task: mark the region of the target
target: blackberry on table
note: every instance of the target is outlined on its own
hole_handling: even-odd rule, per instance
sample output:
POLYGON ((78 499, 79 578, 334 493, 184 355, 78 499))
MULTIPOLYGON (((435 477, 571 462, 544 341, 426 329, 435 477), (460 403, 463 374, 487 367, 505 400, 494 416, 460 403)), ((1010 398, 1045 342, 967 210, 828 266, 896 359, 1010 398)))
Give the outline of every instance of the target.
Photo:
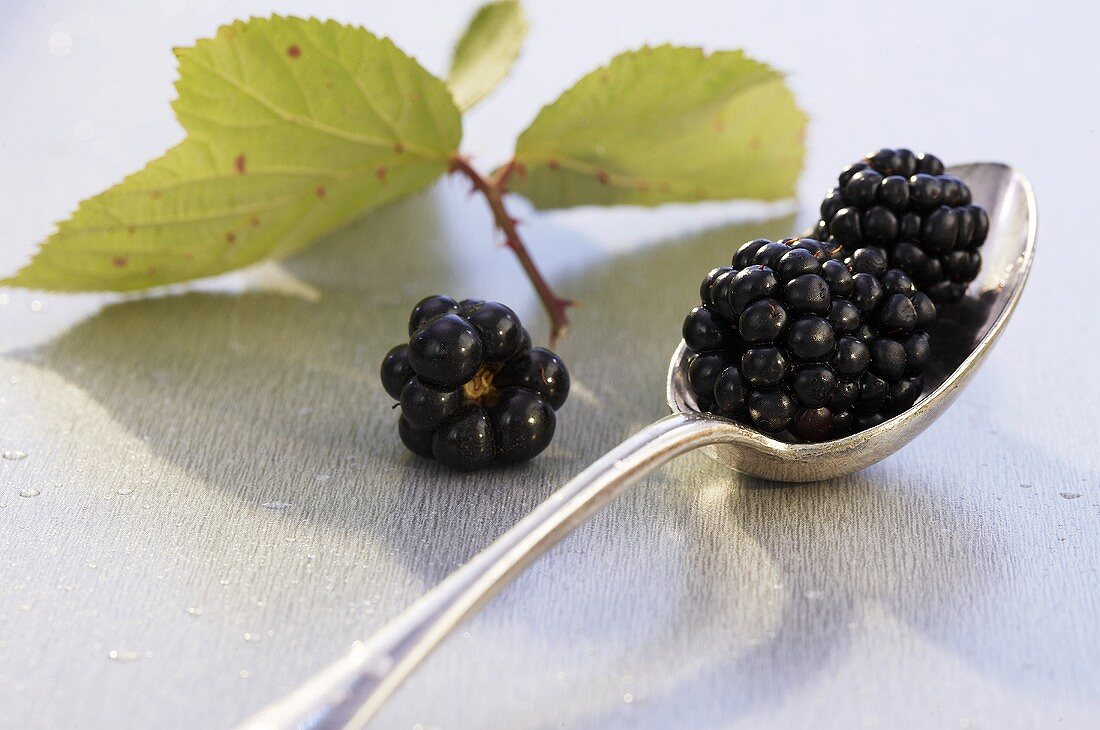
POLYGON ((820 209, 820 219, 814 230, 815 237, 841 248, 842 256, 850 256, 858 250, 878 249, 891 267, 899 269, 910 275, 917 286, 936 302, 943 303, 961 300, 968 284, 976 278, 981 266, 980 249, 988 233, 989 219, 986 211, 973 203, 971 193, 964 181, 945 173, 943 163, 933 155, 889 148, 871 154, 844 169, 838 178, 838 184, 826 194, 820 209))
POLYGON ((868 428, 910 407, 923 392, 923 373, 930 356, 929 329, 936 319, 936 306, 905 271, 890 266, 886 253, 873 247, 852 250, 845 263, 834 257, 843 254, 833 244, 805 238, 775 242, 759 239, 745 244, 735 253, 732 266, 712 270, 701 284, 701 303, 684 320, 683 337, 689 352, 687 378, 699 408, 750 425, 761 431, 807 441, 823 441, 868 428))
POLYGON ((560 358, 545 348, 532 348, 530 336, 513 310, 499 303, 472 299, 459 301, 438 294, 421 300, 410 313, 408 343, 393 347, 382 360, 381 377, 384 390, 400 404, 401 414, 397 425, 400 439, 411 452, 457 469, 480 469, 494 462, 511 463, 529 460, 543 451, 552 440, 556 425, 555 411, 565 403, 569 390, 569 372, 560 358))

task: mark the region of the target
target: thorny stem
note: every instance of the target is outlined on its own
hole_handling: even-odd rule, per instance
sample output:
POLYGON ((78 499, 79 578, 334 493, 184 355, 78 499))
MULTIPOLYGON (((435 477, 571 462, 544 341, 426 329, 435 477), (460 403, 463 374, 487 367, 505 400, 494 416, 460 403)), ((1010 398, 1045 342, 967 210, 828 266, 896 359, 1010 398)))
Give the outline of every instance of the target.
POLYGON ((538 295, 551 320, 551 344, 566 333, 569 323, 566 310, 576 303, 556 295, 533 260, 517 231, 517 220, 508 213, 504 203, 507 179, 515 167, 511 162, 488 179, 470 165, 468 159, 456 154, 451 161, 451 171, 462 175, 470 181, 474 189, 485 197, 493 215, 496 226, 504 236, 506 245, 515 254, 538 295))

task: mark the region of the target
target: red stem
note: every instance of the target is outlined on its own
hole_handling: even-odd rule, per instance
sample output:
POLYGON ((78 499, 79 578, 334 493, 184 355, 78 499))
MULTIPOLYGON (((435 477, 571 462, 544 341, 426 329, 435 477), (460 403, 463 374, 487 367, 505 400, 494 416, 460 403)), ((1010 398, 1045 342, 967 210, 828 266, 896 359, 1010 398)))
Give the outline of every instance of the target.
POLYGON ((555 294, 530 255, 517 230, 517 220, 509 214, 504 204, 507 178, 513 170, 513 164, 504 165, 495 175, 488 179, 471 166, 466 158, 456 154, 451 160, 451 171, 461 174, 467 178, 476 190, 484 196, 492 212, 496 226, 504 236, 506 245, 515 254, 537 293, 551 320, 551 344, 566 334, 569 323, 566 310, 576 302, 562 298, 555 294))

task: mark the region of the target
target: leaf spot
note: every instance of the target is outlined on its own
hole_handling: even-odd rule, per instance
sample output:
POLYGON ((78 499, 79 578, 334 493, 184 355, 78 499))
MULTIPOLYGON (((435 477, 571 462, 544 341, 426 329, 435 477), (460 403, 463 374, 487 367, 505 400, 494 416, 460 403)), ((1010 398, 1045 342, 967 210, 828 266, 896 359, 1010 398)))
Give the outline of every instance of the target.
POLYGON ((316 187, 315 192, 316 197, 320 198, 324 198, 327 194, 327 190, 325 186, 321 185, 316 187))
POLYGON ((114 256, 111 261, 112 265, 117 268, 122 268, 128 265, 129 261, 127 256, 114 256))
POLYGON ((131 236, 135 235, 137 229, 133 226, 129 226, 127 229, 127 234, 131 236))
POLYGON ((240 153, 235 159, 234 162, 234 166, 238 174, 242 174, 242 175, 246 173, 246 157, 244 153, 240 153))
POLYGON ((253 215, 250 220, 250 224, 254 227, 259 227, 261 222, 258 216, 253 215))
POLYGON ((147 275, 152 276, 156 276, 158 272, 156 267, 154 266, 149 266, 146 271, 147 275))
POLYGON ((225 239, 227 243, 231 245, 236 242, 236 235, 234 231, 230 231, 225 234, 225 239))
POLYGON ((648 182, 644 181, 637 181, 636 187, 638 191, 645 192, 649 190, 650 186, 648 182))
POLYGON ((559 169, 560 165, 559 161, 555 158, 550 158, 547 162, 548 168, 555 171, 559 169))
POLYGON ((300 57, 302 53, 301 49, 297 44, 293 44, 287 47, 286 52, 287 56, 293 59, 296 59, 300 57))
POLYGON ((596 177, 599 182, 604 185, 610 185, 610 176, 608 172, 604 170, 598 170, 596 173, 596 177))
POLYGON ((412 91, 409 97, 411 101, 415 102, 420 100, 421 96, 420 91, 412 91))
POLYGON ((761 146, 761 138, 754 136, 749 139, 747 143, 748 148, 752 150, 758 150, 761 146))
POLYGON ((405 150, 404 146, 401 142, 397 142, 394 146, 394 150, 396 154, 403 154, 405 150))
POLYGON ((150 197, 154 200, 159 200, 162 196, 162 191, 158 190, 152 190, 150 193, 150 197))
POLYGON ((376 176, 379 180, 384 182, 386 180, 387 170, 386 166, 380 166, 376 168, 375 173, 376 176))

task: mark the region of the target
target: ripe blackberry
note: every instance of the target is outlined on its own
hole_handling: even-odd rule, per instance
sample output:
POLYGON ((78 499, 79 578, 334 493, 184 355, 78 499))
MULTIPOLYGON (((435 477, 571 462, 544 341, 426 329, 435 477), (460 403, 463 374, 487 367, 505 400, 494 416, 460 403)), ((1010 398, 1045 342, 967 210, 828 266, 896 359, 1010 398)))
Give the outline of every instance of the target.
POLYGON ((932 299, 917 290, 909 274, 889 266, 885 253, 875 248, 855 249, 846 264, 832 257, 838 252, 830 245, 813 239, 788 239, 777 243, 761 239, 744 244, 735 254, 732 266, 712 270, 701 284, 701 303, 687 315, 681 332, 690 354, 686 376, 699 408, 737 420, 767 433, 784 434, 806 441, 821 441, 868 428, 912 406, 923 390, 923 372, 931 354, 928 330, 937 317, 932 299))
POLYGON ((555 432, 557 411, 567 400, 570 376, 560 357, 543 348, 531 348, 531 337, 513 311, 500 303, 469 299, 458 302, 446 296, 430 296, 418 303, 409 317, 409 343, 393 347, 382 360, 381 379, 385 392, 398 401, 402 412, 398 424, 399 437, 410 451, 426 458, 433 458, 452 468, 469 470, 485 467, 495 461, 511 463, 532 459, 548 446, 555 432))
POLYGON ((962 298, 968 285, 978 274, 981 264, 980 248, 988 234, 989 219, 985 209, 972 203, 970 190, 962 180, 944 173, 943 163, 933 155, 913 153, 906 149, 882 149, 845 168, 839 176, 837 185, 825 195, 813 236, 843 248, 844 256, 861 248, 874 247, 881 249, 891 266, 909 274, 920 289, 936 302, 952 302, 962 298))

